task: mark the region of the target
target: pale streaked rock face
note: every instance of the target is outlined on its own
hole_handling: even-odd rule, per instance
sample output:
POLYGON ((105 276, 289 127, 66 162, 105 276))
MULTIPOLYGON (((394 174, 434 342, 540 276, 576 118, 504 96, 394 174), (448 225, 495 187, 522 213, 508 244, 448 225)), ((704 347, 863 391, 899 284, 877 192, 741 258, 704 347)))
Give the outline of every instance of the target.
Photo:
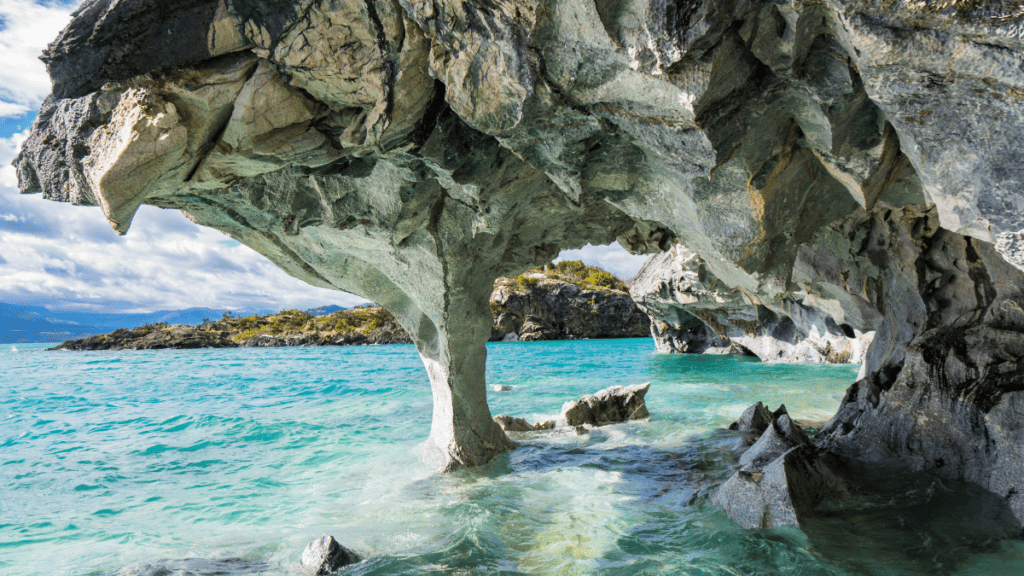
MULTIPOLYGON (((183 210, 198 223, 222 230, 309 283, 353 292, 388 307, 416 342, 433 385, 435 409, 431 439, 445 467, 480 464, 513 445, 491 418, 486 402, 484 343, 490 334, 488 300, 493 280, 548 262, 561 249, 618 241, 636 253, 660 252, 680 242, 695 254, 726 305, 759 306, 804 327, 802 355, 841 344, 827 322, 877 334, 867 356, 865 377, 890 369, 916 336, 938 324, 959 322, 924 271, 911 283, 907 266, 926 255, 929 242, 893 241, 893 253, 869 245, 904 206, 936 206, 906 238, 945 237, 1021 266, 1024 94, 1022 3, 939 0, 680 0, 676 2, 376 0, 186 0, 90 0, 44 56, 55 86, 17 163, 22 192, 41 192, 47 199, 99 206, 114 228, 124 233, 141 203, 183 210), (917 324, 895 316, 919 300, 929 320, 917 324)), ((970 259, 949 263, 967 286, 989 286, 970 259)), ((745 316, 708 314, 728 337, 744 330, 745 316)), ((1016 268, 998 268, 998 283, 1020 283, 1016 268)), ((1008 311, 999 329, 1024 329, 1008 311)), ((991 326, 994 320, 978 312, 971 326, 991 326)), ((767 342, 764 358, 778 352, 767 342)))

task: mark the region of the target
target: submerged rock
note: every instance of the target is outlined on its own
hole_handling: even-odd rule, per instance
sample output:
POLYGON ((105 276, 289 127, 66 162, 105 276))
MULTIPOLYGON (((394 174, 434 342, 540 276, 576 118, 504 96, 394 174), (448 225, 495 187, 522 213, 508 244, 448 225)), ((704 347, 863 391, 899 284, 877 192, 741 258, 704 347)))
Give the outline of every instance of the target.
POLYGON ((561 426, 599 425, 646 418, 649 416, 644 398, 650 387, 650 382, 642 384, 629 386, 613 386, 598 392, 564 404, 557 423, 561 426))
POLYGON ((551 429, 555 427, 555 421, 551 420, 530 424, 526 419, 514 417, 502 414, 494 417, 494 421, 506 432, 520 432, 546 430, 551 429))
POLYGON ((315 576, 325 576, 347 565, 361 561, 355 553, 341 545, 331 535, 322 535, 321 537, 309 543, 302 553, 300 562, 303 567, 313 571, 315 576))
POLYGON ((788 525, 799 526, 802 518, 810 515, 823 500, 845 496, 847 491, 843 483, 824 463, 807 435, 781 408, 755 443, 740 458, 738 471, 713 493, 711 500, 743 528, 768 528, 788 525))

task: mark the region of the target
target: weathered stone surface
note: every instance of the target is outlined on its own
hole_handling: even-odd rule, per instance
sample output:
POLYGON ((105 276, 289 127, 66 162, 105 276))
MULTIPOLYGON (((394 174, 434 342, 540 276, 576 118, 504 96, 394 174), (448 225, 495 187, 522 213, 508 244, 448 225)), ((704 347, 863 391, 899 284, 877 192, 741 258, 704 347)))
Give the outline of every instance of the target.
POLYGON ((842 482, 819 458, 813 446, 803 445, 790 449, 754 472, 743 468, 735 474, 713 493, 712 502, 723 510, 740 526, 748 529, 787 526, 799 526, 802 519, 814 513, 815 508, 826 498, 842 497, 846 492, 842 482))
MULTIPOLYGON (((781 408, 758 439, 740 458, 738 471, 713 493, 712 502, 723 510, 743 528, 768 528, 788 525, 799 526, 801 518, 811 514, 824 499, 841 497, 847 494, 842 482, 820 459, 814 446, 801 428, 792 422, 789 415, 781 408)), ((759 402, 752 409, 761 406, 759 402)))
POLYGON ((650 258, 635 278, 630 293, 636 302, 651 318, 651 332, 659 352, 752 355, 766 362, 809 363, 862 363, 882 314, 846 296, 840 301, 818 287, 818 278, 813 267, 801 259, 807 244, 798 251, 795 263, 794 281, 801 281, 781 300, 760 299, 755 302, 747 293, 725 286, 709 271, 701 258, 680 244, 667 251, 650 258))
POLYGON ((524 341, 600 338, 646 337, 649 333, 649 323, 646 315, 640 311, 628 294, 614 290, 578 286, 571 283, 539 276, 531 286, 517 286, 511 281, 499 281, 492 296, 492 310, 495 314, 492 340, 502 340, 509 334, 516 335, 515 341, 524 341))
POLYGON ((599 425, 646 418, 649 416, 644 398, 650 387, 649 383, 627 386, 613 386, 598 392, 564 404, 557 422, 559 426, 599 425))
MULTIPOLYGON (((760 401, 746 409, 741 415, 739 419, 731 424, 728 428, 731 430, 756 434, 759 437, 771 423, 773 418, 773 413, 760 401)), ((777 415, 786 413, 784 405, 779 407, 777 415)))
POLYGON ((878 215, 850 229, 866 233, 863 245, 884 277, 878 297, 889 309, 862 370, 862 380, 849 389, 838 412, 816 438, 823 449, 857 462, 899 469, 921 470, 943 477, 975 483, 1004 498, 1014 515, 1024 523, 1024 460, 1019 449, 1024 443, 1020 423, 1024 414, 1024 324, 1024 274, 1003 260, 992 245, 940 229, 936 212, 906 209, 883 216, 878 215))
POLYGON ((546 430, 551 429, 555 427, 556 422, 552 420, 531 424, 525 419, 502 414, 494 417, 495 422, 506 432, 520 432, 546 430))
POLYGON ((359 557, 353 552, 340 544, 330 535, 322 535, 321 537, 309 543, 302 553, 300 562, 303 567, 312 571, 315 576, 327 576, 342 567, 360 561, 359 557))
MULTIPOLYGON (((883 392, 919 343, 924 364, 950 357, 960 340, 935 336, 943 326, 980 327, 973 346, 1001 330, 1015 332, 1017 296, 1001 296, 1019 281, 995 265, 1000 250, 1018 265, 1024 217, 1020 189, 1024 176, 1021 2, 921 2, 905 0, 712 0, 623 6, 575 1, 307 0, 298 3, 243 0, 193 0, 171 4, 148 0, 87 0, 45 56, 55 86, 16 162, 21 189, 50 199, 100 206, 113 227, 124 233, 140 203, 183 210, 198 223, 225 231, 308 283, 357 293, 390 309, 416 343, 432 383, 435 411, 430 439, 446 467, 479 464, 512 445, 486 408, 485 342, 492 334, 488 300, 493 280, 549 262, 560 249, 617 241, 634 252, 655 252, 681 243, 697 253, 713 282, 742 295, 744 305, 790 318, 797 325, 879 326, 863 367, 883 392), (928 202, 938 208, 908 235, 928 242, 897 242, 895 210, 928 202), (945 300, 963 286, 981 287, 967 310, 945 300), (938 245, 962 256, 944 264, 938 245), (946 269, 963 284, 946 285, 946 269)), ((966 389, 1010 404, 1017 395, 1009 375, 992 388, 989 366, 1013 375, 1011 339, 996 339, 1000 359, 941 360, 958 399, 966 389)), ((751 317, 748 309, 717 323, 741 328, 751 317)))

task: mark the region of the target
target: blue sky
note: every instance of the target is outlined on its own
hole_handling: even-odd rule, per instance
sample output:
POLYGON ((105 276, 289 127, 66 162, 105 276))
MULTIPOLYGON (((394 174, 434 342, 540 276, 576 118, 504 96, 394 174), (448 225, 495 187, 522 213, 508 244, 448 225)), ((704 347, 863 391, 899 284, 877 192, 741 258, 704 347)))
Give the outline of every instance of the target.
MULTIPOLYGON (((0 72, 0 302, 40 305, 57 310, 87 310, 103 312, 143 312, 194 307, 227 308, 310 308, 325 304, 355 305, 366 301, 343 292, 315 288, 289 276, 260 255, 217 231, 194 225, 179 212, 144 206, 135 218, 128 234, 120 238, 108 225, 99 209, 45 201, 37 195, 18 195, 15 171, 10 165, 31 124, 40 103, 50 90, 49 79, 38 55, 69 21, 70 14, 80 1, 0 0, 0 52, 5 56, 0 72)), ((617 245, 563 251, 562 259, 578 259, 601 266, 626 279, 634 276, 646 258, 629 254, 617 245)))

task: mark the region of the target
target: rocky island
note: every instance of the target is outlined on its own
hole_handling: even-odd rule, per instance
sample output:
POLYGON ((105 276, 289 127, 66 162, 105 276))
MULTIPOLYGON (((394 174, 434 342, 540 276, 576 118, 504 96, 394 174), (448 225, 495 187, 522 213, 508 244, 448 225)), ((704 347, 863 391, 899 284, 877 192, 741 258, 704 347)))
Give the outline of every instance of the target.
MULTIPOLYGON (((634 253, 663 253, 680 244, 700 258, 676 269, 698 277, 683 286, 652 268, 651 292, 633 294, 657 315, 664 346, 701 348, 724 336, 759 356, 852 358, 871 331, 860 374, 836 415, 814 439, 816 448, 843 462, 972 482, 991 492, 1024 524, 1024 250, 1024 68, 1024 5, 1018 0, 705 0, 649 3, 409 0, 193 1, 88 0, 44 55, 54 86, 16 163, 22 192, 99 208, 115 230, 126 232, 141 203, 182 210, 197 223, 223 231, 310 284, 357 293, 390 311, 416 344, 433 388, 434 414, 429 442, 451 467, 480 465, 514 446, 487 408, 484 362, 494 323, 488 302, 494 282, 548 262, 562 249, 617 241, 634 253)), ((786 475, 802 467, 792 457, 771 468, 775 486, 793 486, 786 475)), ((792 429, 779 417, 775 427, 781 438, 792 429)), ((690 258, 678 250, 662 263, 690 258)), ((791 450, 809 450, 801 437, 791 450)))
MULTIPOLYGON (((491 297, 491 308, 494 318, 491 341, 524 341, 602 338, 645 337, 649 334, 648 317, 637 308, 626 292, 627 286, 613 275, 597 267, 586 265, 579 261, 564 261, 511 278, 499 278, 491 297)), ((304 346, 330 346, 411 343, 411 338, 388 311, 378 306, 362 306, 319 316, 295 309, 274 314, 237 317, 227 314, 223 318, 196 326, 156 323, 65 342, 54 349, 61 350, 116 350, 304 346)))

